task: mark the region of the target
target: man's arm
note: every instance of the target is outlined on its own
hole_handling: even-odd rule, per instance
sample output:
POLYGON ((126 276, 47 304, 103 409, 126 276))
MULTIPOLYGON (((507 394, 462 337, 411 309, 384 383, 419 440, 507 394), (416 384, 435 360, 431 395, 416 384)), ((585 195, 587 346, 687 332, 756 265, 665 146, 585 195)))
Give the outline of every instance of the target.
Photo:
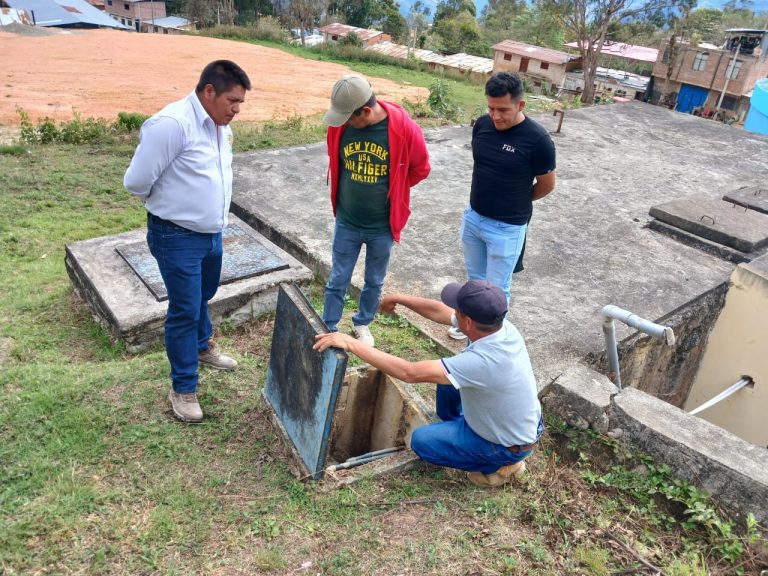
POLYGON ((431 299, 395 293, 382 297, 380 304, 380 310, 385 313, 393 314, 397 303, 409 308, 423 317, 438 323, 451 326, 452 324, 451 318, 454 311, 449 307, 440 301, 431 299))
POLYGON ((548 173, 536 176, 536 183, 533 188, 532 197, 532 201, 538 200, 544 197, 554 190, 556 181, 555 170, 548 173))
POLYGON ((146 199, 150 194, 152 187, 166 169, 181 152, 184 146, 184 133, 178 121, 169 117, 152 118, 142 127, 140 141, 124 177, 124 186, 134 195, 146 199))
POLYGON ((333 332, 316 336, 316 342, 312 348, 321 352, 330 347, 336 347, 350 352, 384 373, 409 383, 426 382, 441 384, 450 384, 441 362, 437 360, 432 360, 416 362, 409 362, 403 359, 381 351, 362 342, 348 335, 337 332, 333 332))
POLYGON ((412 119, 408 118, 407 121, 411 123, 410 129, 412 133, 410 141, 408 175, 408 183, 409 187, 413 187, 428 176, 431 170, 428 153, 425 140, 421 128, 412 119))

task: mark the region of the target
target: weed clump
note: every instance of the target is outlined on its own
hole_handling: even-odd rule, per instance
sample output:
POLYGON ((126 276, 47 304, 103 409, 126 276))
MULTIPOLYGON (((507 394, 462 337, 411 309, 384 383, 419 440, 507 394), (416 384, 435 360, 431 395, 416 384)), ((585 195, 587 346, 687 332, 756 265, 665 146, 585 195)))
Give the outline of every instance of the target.
POLYGON ((120 112, 117 119, 111 123, 102 118, 82 118, 77 111, 73 110, 73 120, 56 123, 54 119, 47 117, 34 124, 26 111, 21 108, 16 109, 20 117, 21 131, 21 142, 29 145, 58 143, 65 144, 106 143, 113 140, 115 136, 137 131, 148 117, 138 113, 130 113, 120 112))

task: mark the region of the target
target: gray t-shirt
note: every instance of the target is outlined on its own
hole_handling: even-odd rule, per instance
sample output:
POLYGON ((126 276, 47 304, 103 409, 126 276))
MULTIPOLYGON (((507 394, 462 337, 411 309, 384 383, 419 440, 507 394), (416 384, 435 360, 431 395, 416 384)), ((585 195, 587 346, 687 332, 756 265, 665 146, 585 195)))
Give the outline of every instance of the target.
POLYGON ((528 354, 522 336, 514 325, 505 320, 500 330, 469 344, 465 350, 453 357, 441 359, 449 381, 460 391, 465 420, 473 431, 486 440, 503 446, 524 445, 536 441, 538 424, 541 416, 541 407, 537 396, 538 390, 528 354))

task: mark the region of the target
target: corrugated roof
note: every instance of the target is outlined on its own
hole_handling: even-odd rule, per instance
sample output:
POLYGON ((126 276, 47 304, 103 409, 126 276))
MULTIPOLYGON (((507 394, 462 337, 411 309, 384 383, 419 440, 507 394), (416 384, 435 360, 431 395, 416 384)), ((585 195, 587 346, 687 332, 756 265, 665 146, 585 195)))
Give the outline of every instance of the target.
POLYGON ((144 21, 153 25, 164 28, 183 29, 183 27, 191 25, 191 21, 185 18, 173 16, 166 16, 168 17, 157 18, 153 20, 144 21))
POLYGON ((346 36, 351 33, 355 33, 361 40, 365 41, 383 34, 383 32, 378 30, 358 28, 356 27, 338 23, 334 23, 320 28, 320 32, 341 36, 346 36))
POLYGON ((16 9, 21 9, 34 14, 35 25, 44 27, 61 26, 74 26, 81 25, 116 28, 121 29, 130 29, 83 0, 4 0, 8 5, 16 9))
POLYGON ((390 56, 394 58, 407 59, 409 52, 411 57, 428 63, 432 63, 460 70, 466 70, 486 74, 491 72, 493 68, 493 59, 475 56, 463 53, 459 53, 446 56, 429 50, 417 49, 411 49, 410 53, 407 46, 393 43, 389 41, 384 41, 365 48, 367 49, 390 56))
POLYGON ((33 24, 31 16, 25 10, 0 7, 0 26, 7 26, 15 23, 28 26, 32 26, 33 24))
MULTIPOLYGON (((631 60, 655 63, 658 57, 658 49, 616 42, 605 42, 602 48, 601 54, 615 56, 631 60)), ((577 42, 566 43, 565 46, 576 49, 579 49, 580 44, 577 42)))
POLYGON ((503 52, 515 54, 534 59, 555 64, 564 64, 577 59, 574 55, 565 52, 509 40, 505 40, 494 45, 493 49, 503 52))

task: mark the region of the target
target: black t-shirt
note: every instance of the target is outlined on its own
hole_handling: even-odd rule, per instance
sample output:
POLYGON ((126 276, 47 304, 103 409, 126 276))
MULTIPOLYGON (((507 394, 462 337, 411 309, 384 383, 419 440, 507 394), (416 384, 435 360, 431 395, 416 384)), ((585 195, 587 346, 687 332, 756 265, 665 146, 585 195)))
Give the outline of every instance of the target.
POLYGON ((471 208, 481 215, 511 224, 522 225, 529 221, 532 210, 532 190, 534 177, 551 172, 556 168, 554 143, 546 129, 533 120, 527 117, 519 124, 505 131, 498 131, 487 114, 478 119, 473 128, 472 145, 474 163, 470 199, 471 208))

